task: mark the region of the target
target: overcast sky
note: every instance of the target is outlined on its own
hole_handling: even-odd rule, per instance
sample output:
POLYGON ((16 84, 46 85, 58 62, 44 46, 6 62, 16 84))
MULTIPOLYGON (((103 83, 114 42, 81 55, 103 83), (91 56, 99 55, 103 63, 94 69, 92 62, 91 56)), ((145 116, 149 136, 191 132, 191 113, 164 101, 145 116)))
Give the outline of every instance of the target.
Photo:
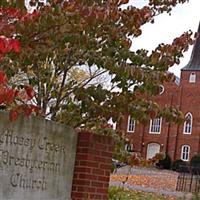
MULTIPOLYGON (((135 50, 141 48, 149 49, 150 50, 155 49, 159 43, 170 43, 172 42, 174 38, 179 36, 184 32, 188 30, 192 30, 193 32, 197 31, 200 19, 200 0, 189 0, 189 3, 181 4, 174 8, 170 16, 167 14, 163 14, 155 18, 155 23, 153 24, 147 24, 143 26, 142 30, 143 32, 141 36, 135 40, 134 39, 133 48, 135 50)), ((184 54, 184 58, 181 59, 181 62, 179 66, 175 66, 170 69, 170 71, 174 72, 177 76, 180 76, 180 69, 185 66, 188 62, 189 61, 192 48, 190 48, 189 51, 184 54)), ((147 0, 132 0, 132 2, 138 6, 141 6, 148 2, 147 0)))

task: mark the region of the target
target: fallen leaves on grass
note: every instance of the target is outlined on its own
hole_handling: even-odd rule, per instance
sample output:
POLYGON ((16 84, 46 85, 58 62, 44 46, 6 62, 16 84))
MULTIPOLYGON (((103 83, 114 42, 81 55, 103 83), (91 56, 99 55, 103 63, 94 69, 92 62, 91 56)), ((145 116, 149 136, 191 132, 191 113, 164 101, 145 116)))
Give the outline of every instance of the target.
POLYGON ((178 200, 177 198, 173 197, 166 196, 154 194, 155 193, 149 193, 140 191, 130 190, 124 188, 116 187, 110 187, 109 190, 109 200, 178 200))

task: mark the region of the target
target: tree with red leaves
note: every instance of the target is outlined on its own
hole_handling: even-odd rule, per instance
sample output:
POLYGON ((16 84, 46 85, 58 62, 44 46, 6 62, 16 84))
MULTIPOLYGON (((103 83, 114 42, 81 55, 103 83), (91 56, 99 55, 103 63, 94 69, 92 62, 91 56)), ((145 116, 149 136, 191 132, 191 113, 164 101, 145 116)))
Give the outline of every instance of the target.
MULTIPOLYGON (((0 28, 3 32, 0 40, 1 66, 2 68, 10 78, 20 73, 24 73, 24 77, 28 80, 26 84, 19 85, 25 92, 26 100, 30 101, 34 95, 35 105, 40 107, 45 116, 51 119, 64 122, 74 127, 87 126, 92 126, 98 122, 106 121, 111 118, 115 121, 119 121, 126 112, 133 113, 137 113, 136 117, 142 121, 150 117, 147 109, 154 109, 158 114, 160 110, 155 103, 146 99, 140 99, 143 94, 149 96, 158 94, 158 87, 161 82, 168 81, 173 78, 167 71, 169 67, 179 63, 179 59, 183 56, 183 52, 187 50, 189 45, 193 43, 191 32, 186 32, 176 39, 170 44, 161 44, 152 52, 142 49, 135 52, 130 50, 131 45, 134 45, 134 38, 139 37, 142 33, 141 28, 144 24, 153 22, 154 17, 165 12, 170 12, 173 7, 180 3, 185 3, 187 0, 160 1, 154 0, 149 0, 149 4, 140 9, 133 6, 125 6, 130 0, 98 0, 94 1, 84 0, 49 0, 47 5, 42 4, 39 0, 30 1, 30 6, 34 6, 37 10, 31 14, 27 14, 23 6, 23 1, 7 1, 3 0, 4 4, 0 4, 3 15, 0 21, 0 28), (101 77, 104 73, 110 80, 109 87, 96 81, 97 77, 101 77), (80 75, 80 69, 85 72, 85 78, 78 80, 73 76, 74 71, 80 75), (36 91, 33 92, 29 85, 36 91), (16 8, 10 8, 13 4, 16 8)), ((169 108, 167 115, 168 120, 177 120, 179 116, 179 112, 172 113, 169 108)), ((24 100, 23 92, 19 91, 15 93, 14 98, 20 97, 24 100)), ((13 111, 13 119, 17 114, 13 111)), ((15 83, 13 87, 18 87, 15 83)), ((166 112, 162 112, 164 116, 166 112)))
MULTIPOLYGON (((39 110, 37 106, 32 105, 29 101, 34 98, 34 92, 33 88, 29 85, 24 85, 24 87, 17 88, 17 87, 10 84, 7 76, 5 72, 1 68, 0 73, 0 105, 2 109, 6 108, 10 110, 10 120, 16 120, 19 114, 23 113, 27 116, 34 112, 38 113, 39 110)), ((11 7, 7 7, 9 4, 8 0, 6 5, 0 7, 0 33, 3 35, 0 35, 0 60, 3 60, 8 54, 13 53, 17 55, 20 53, 20 42, 15 35, 17 35, 15 27, 17 22, 23 22, 31 20, 34 14, 24 13, 20 9, 11 7)), ((0 3, 5 4, 3 1, 0 3)))

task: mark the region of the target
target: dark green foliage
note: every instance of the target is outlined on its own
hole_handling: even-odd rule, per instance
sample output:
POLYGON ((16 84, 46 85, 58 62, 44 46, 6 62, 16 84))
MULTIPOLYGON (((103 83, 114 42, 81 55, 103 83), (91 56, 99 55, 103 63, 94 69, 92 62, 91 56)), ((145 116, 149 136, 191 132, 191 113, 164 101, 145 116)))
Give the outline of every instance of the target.
POLYGON ((194 155, 191 160, 190 163, 191 168, 192 172, 196 174, 200 174, 200 154, 196 154, 198 155, 194 155))
POLYGON ((169 155, 167 153, 165 157, 163 160, 159 160, 159 162, 155 165, 158 167, 162 169, 170 169, 171 167, 171 159, 169 155))
POLYGON ((180 159, 178 159, 174 161, 172 165, 172 170, 179 172, 188 172, 189 171, 189 167, 187 163, 184 161, 180 159))
POLYGON ((200 154, 196 154, 198 155, 194 155, 191 160, 190 163, 191 166, 196 167, 200 167, 200 154))

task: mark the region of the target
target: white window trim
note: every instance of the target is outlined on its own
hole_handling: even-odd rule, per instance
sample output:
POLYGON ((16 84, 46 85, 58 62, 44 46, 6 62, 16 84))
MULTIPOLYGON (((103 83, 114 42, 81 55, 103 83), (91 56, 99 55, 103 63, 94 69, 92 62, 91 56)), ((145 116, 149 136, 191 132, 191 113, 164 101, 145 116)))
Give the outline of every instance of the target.
POLYGON ((161 133, 162 125, 162 117, 160 117, 160 131, 158 132, 153 132, 151 131, 152 125, 152 121, 154 120, 150 119, 149 133, 152 134, 160 134, 161 133))
POLYGON ((127 132, 132 133, 136 132, 135 131, 135 124, 136 126, 135 120, 133 120, 134 124, 134 126, 133 130, 129 130, 130 122, 131 116, 129 114, 128 119, 127 128, 127 132))
POLYGON ((161 90, 159 94, 160 95, 162 95, 164 93, 165 89, 163 85, 158 86, 162 89, 161 90))
POLYGON ((133 144, 132 143, 130 144, 126 144, 125 147, 125 151, 130 152, 131 151, 133 151, 133 144), (130 146, 130 151, 129 150, 128 146, 129 148, 130 146))
POLYGON ((189 132, 185 132, 186 126, 186 120, 184 123, 183 130, 183 134, 191 135, 192 133, 193 117, 192 115, 189 111, 187 114, 186 112, 185 119, 187 116, 188 115, 192 116, 191 117, 191 131, 189 132))
POLYGON ((190 146, 188 145, 182 145, 181 152, 181 160, 185 161, 189 161, 190 155, 190 146), (184 147, 188 147, 188 159, 184 159, 183 156, 184 151, 183 153, 183 151, 184 147))
POLYGON ((195 83, 196 81, 196 74, 197 73, 194 72, 190 73, 189 79, 189 83, 195 83))

